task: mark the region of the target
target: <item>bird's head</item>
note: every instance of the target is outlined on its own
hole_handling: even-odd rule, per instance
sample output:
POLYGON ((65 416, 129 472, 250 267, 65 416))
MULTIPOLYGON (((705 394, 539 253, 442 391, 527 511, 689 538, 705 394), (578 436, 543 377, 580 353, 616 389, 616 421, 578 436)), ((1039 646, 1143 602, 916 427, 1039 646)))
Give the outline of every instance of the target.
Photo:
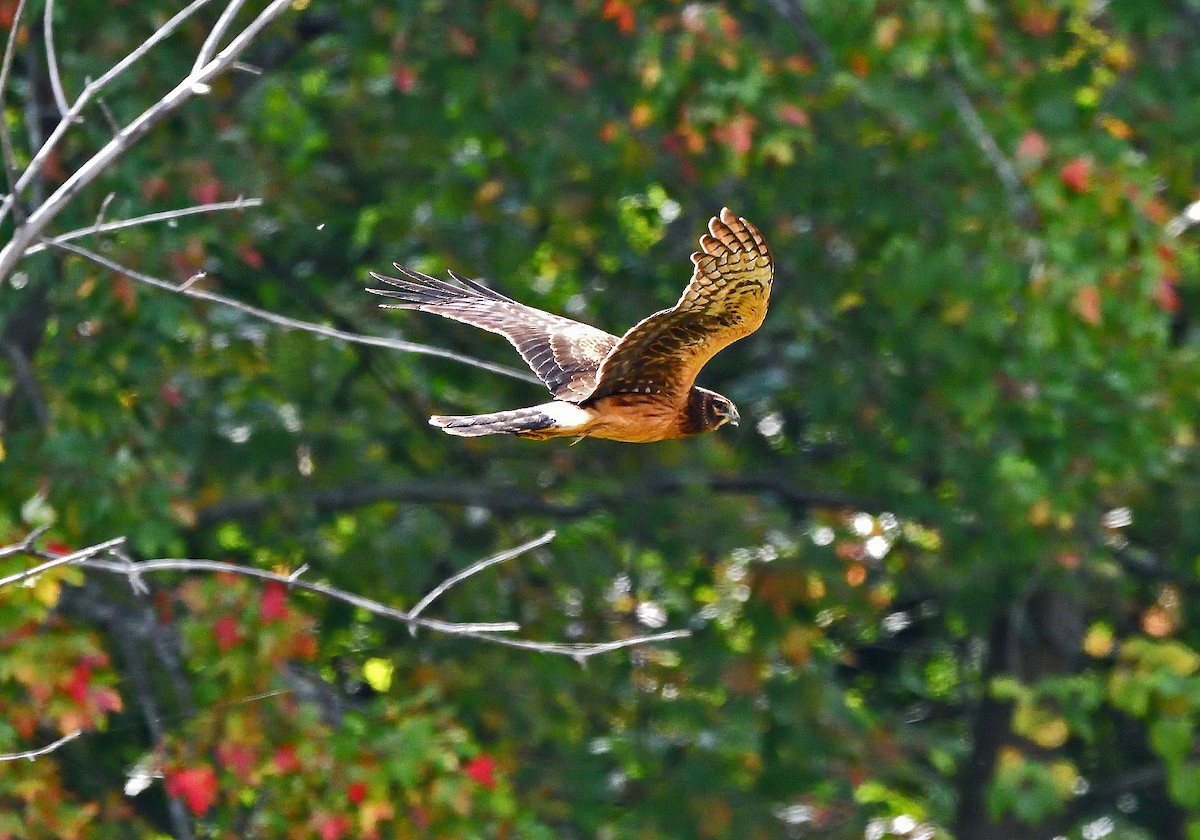
POLYGON ((733 402, 721 394, 697 387, 693 389, 690 401, 689 411, 696 433, 713 431, 726 424, 737 426, 740 420, 739 412, 733 402))

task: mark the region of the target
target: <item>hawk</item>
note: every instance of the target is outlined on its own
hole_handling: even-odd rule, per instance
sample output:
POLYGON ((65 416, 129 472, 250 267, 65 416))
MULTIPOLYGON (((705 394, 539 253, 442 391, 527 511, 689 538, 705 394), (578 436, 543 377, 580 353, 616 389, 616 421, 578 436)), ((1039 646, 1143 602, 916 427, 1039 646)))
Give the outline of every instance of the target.
POLYGON ((427 311, 505 336, 550 390, 555 400, 531 407, 472 416, 432 416, 429 422, 449 434, 466 437, 505 433, 537 440, 559 437, 590 437, 641 443, 685 437, 712 431, 727 423, 738 425, 739 413, 729 398, 692 384, 702 367, 721 349, 755 331, 765 319, 773 276, 772 258, 760 232, 750 223, 724 207, 699 240, 701 250, 692 254, 693 276, 676 305, 649 316, 618 337, 582 323, 521 304, 477 282, 450 271, 453 285, 396 264, 402 279, 371 272, 373 277, 392 288, 368 288, 369 292, 399 301, 381 307, 427 311))

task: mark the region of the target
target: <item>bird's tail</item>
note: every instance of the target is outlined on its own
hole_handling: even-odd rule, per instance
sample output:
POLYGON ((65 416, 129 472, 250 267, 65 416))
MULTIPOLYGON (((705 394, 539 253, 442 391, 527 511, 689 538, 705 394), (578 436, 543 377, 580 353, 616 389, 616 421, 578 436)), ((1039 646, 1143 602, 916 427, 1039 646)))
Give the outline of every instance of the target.
POLYGON ((495 434, 509 434, 532 437, 555 436, 553 431, 557 425, 555 419, 542 411, 540 406, 486 414, 465 416, 434 416, 430 418, 430 424, 440 428, 448 434, 465 437, 471 437, 495 434))

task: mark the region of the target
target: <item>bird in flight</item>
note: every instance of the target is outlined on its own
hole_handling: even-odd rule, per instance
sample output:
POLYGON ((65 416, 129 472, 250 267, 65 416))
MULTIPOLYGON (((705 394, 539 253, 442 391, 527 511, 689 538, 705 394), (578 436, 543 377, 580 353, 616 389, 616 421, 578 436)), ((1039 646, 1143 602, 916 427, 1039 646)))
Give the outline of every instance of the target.
POLYGON ((721 394, 693 385, 698 372, 721 349, 755 331, 765 319, 773 275, 772 259, 762 236, 753 225, 724 207, 699 240, 701 250, 692 254, 693 275, 677 304, 649 316, 618 337, 582 323, 521 304, 477 282, 450 271, 455 285, 395 264, 402 279, 371 272, 373 277, 392 288, 368 288, 369 292, 399 301, 381 306, 430 312, 505 336, 554 395, 553 401, 530 407, 479 415, 430 417, 430 423, 453 435, 469 437, 503 433, 538 440, 560 437, 592 437, 640 443, 685 437, 712 431, 727 423, 738 425, 739 414, 733 403, 721 394))

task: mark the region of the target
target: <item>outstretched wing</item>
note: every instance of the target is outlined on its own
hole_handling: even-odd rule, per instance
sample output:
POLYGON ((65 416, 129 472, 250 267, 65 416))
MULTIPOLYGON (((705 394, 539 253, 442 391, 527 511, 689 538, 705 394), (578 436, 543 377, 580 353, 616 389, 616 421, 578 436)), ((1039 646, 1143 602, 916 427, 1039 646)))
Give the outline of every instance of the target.
POLYGON ((725 208, 709 222, 709 233, 700 238, 701 251, 690 255, 695 266, 692 278, 675 307, 655 313, 631 328, 601 363, 591 399, 619 393, 661 394, 682 397, 691 387, 700 369, 721 349, 755 331, 765 318, 773 276, 773 266, 769 250, 757 228, 725 208))
POLYGON ((451 277, 461 285, 451 284, 394 263, 405 279, 389 277, 371 271, 374 278, 393 287, 389 289, 367 288, 369 292, 400 301, 394 304, 381 304, 385 308, 414 309, 437 314, 502 335, 511 343, 557 399, 578 401, 588 396, 594 388, 599 364, 619 342, 617 337, 590 326, 516 302, 477 282, 452 272, 451 277))

